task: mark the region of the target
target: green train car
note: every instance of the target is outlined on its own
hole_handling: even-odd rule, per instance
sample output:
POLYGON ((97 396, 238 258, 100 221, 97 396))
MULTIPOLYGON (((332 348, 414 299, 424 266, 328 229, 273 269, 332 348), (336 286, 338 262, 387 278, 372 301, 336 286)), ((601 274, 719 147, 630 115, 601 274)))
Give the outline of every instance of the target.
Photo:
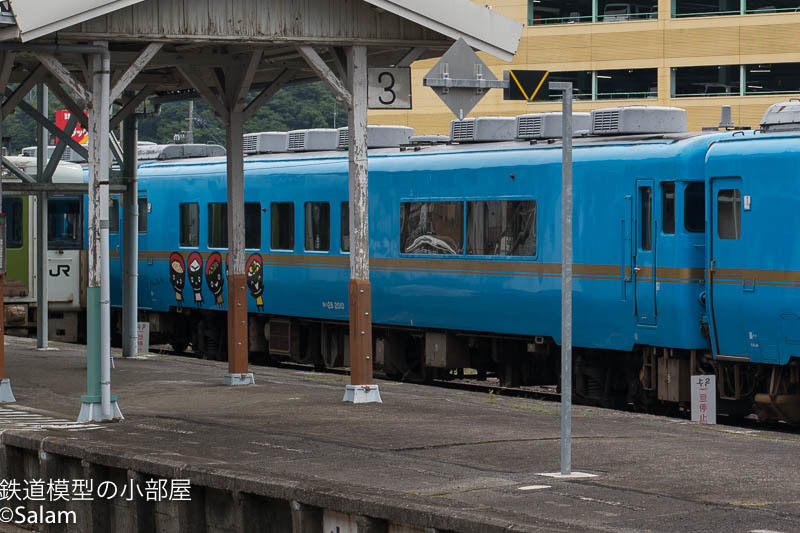
MULTIPOLYGON (((47 265, 49 312, 49 339, 73 342, 80 340, 84 328, 85 294, 82 289, 87 271, 86 240, 83 221, 86 209, 85 195, 50 195, 48 203, 48 244, 47 265)), ((37 236, 35 229, 37 197, 3 192, 2 210, 6 217, 6 273, 4 295, 6 333, 12 335, 30 335, 36 332, 37 236)), ((85 181, 82 166, 62 161, 58 166, 53 178, 53 183, 81 183, 85 181)), ((36 159, 31 157, 14 156, 7 158, 32 177, 36 175, 36 159)), ((4 171, 2 177, 3 183, 19 182, 18 178, 4 171)))

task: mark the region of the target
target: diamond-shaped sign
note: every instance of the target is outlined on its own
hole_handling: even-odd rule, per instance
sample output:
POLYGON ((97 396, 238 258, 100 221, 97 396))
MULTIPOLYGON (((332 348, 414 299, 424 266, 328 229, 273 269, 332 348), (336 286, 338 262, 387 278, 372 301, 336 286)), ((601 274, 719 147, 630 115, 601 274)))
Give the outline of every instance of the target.
POLYGON ((470 112, 486 93, 489 88, 503 86, 497 84, 497 79, 488 67, 476 54, 463 38, 459 38, 423 78, 423 85, 431 87, 455 115, 461 119, 470 112))

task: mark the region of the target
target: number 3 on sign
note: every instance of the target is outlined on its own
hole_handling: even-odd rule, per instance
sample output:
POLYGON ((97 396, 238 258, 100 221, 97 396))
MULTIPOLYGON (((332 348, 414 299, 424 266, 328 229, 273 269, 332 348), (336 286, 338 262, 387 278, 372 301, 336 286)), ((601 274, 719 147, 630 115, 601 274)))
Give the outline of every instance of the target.
POLYGON ((411 83, 410 68, 394 67, 368 68, 368 109, 411 109, 411 83))

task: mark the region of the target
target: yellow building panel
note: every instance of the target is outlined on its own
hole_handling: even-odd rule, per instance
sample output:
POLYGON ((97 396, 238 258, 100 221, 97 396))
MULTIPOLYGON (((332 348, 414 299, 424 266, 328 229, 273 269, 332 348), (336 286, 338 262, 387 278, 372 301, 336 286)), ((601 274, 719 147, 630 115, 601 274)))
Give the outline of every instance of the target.
POLYGON ((800 24, 780 24, 782 25, 758 26, 743 26, 741 29, 741 54, 769 54, 798 52, 798 35, 800 35, 800 24))
POLYGON ((592 48, 591 57, 593 61, 599 61, 658 58, 662 55, 663 47, 663 32, 657 31, 638 31, 632 32, 597 33, 592 36, 592 48))
POLYGON ((591 34, 586 34, 551 36, 534 36, 531 32, 521 40, 521 48, 524 44, 529 63, 540 63, 544 59, 551 64, 585 61, 591 61, 591 50, 592 38, 591 34))
POLYGON ((669 58, 682 57, 737 55, 740 53, 740 27, 706 27, 691 29, 680 29, 668 31, 665 36, 664 56, 669 58))

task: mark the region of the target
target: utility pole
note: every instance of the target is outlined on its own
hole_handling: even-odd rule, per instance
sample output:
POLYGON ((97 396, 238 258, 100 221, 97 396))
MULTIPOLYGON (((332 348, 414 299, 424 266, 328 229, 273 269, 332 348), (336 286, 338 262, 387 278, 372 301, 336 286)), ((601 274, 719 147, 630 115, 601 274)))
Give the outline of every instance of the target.
POLYGON ((186 136, 186 144, 194 144, 194 119, 193 115, 194 105, 194 101, 189 99, 189 109, 188 124, 188 128, 186 136))

